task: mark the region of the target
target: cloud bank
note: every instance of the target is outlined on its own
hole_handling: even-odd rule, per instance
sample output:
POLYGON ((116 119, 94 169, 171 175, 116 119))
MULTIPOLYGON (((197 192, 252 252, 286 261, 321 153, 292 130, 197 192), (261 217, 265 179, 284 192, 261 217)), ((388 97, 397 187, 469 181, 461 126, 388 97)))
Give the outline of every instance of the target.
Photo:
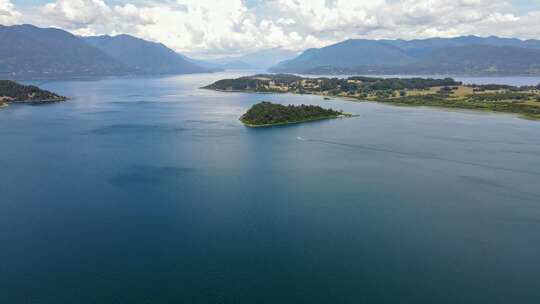
POLYGON ((15 10, 14 4, 9 0, 0 0, 0 24, 5 25, 10 25, 15 24, 20 21, 19 20, 21 16, 21 13, 15 10))
POLYGON ((145 39, 162 42, 180 52, 202 56, 230 55, 275 47, 297 50, 326 45, 350 38, 398 38, 411 39, 437 36, 446 37, 471 34, 485 36, 494 35, 525 38, 540 38, 540 11, 530 11, 525 14, 518 14, 510 2, 499 0, 275 0, 166 0, 160 1, 144 0, 120 1, 88 0, 57 0, 32 9, 27 13, 17 9, 10 0, 0 0, 0 23, 7 24, 26 22, 44 26, 60 27, 81 35, 110 34, 128 33, 145 39))

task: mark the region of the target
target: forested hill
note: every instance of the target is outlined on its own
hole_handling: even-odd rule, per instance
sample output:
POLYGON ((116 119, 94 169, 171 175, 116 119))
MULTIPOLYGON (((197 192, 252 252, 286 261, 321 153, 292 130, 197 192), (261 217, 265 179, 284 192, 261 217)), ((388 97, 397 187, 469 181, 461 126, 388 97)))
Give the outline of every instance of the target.
POLYGON ((90 45, 97 48, 116 60, 140 73, 157 74, 181 74, 210 72, 212 69, 200 66, 162 44, 148 41, 128 35, 120 35, 116 36, 98 36, 82 37, 83 40, 90 45))
POLYGON ((35 86, 26 85, 22 85, 13 81, 7 80, 0 80, 0 104, 3 104, 13 102, 27 102, 36 103, 51 102, 62 101, 66 100, 66 97, 57 94, 49 91, 43 90, 35 86))
POLYGON ((319 106, 309 105, 287 105, 275 104, 268 102, 261 102, 251 107, 240 119, 245 124, 252 127, 258 127, 278 125, 304 122, 323 119, 336 118, 343 115, 351 116, 331 109, 325 109, 319 106))
POLYGON ((30 25, 0 26, 0 74, 0 79, 69 77, 117 75, 126 75, 134 72, 131 69, 115 60, 98 49, 87 44, 77 37, 63 30, 50 28, 40 28, 30 25))
POLYGON ((525 40, 491 37, 484 38, 473 36, 452 38, 435 38, 420 40, 369 40, 353 39, 318 49, 309 49, 296 58, 282 62, 270 70, 274 72, 317 74, 455 74, 478 75, 540 75, 540 40, 525 40))
POLYGON ((94 77, 111 76, 197 73, 209 72, 213 70, 200 66, 161 44, 147 41, 126 35, 90 37, 81 38, 61 29, 49 28, 41 28, 30 25, 0 26, 0 79, 30 79, 94 77))

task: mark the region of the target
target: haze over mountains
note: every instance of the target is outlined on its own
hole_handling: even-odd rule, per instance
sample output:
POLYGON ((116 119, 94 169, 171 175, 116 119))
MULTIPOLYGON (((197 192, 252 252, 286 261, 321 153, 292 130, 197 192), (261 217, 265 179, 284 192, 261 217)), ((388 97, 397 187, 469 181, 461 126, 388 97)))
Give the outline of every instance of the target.
POLYGON ((473 36, 452 38, 435 38, 419 40, 372 40, 352 39, 318 49, 309 49, 294 59, 282 62, 270 70, 274 72, 280 72, 314 74, 442 74, 494 75, 507 74, 536 75, 540 74, 540 40, 526 40, 492 37, 485 38, 473 36))
POLYGON ((276 47, 278 48, 273 48, 259 51, 247 54, 242 56, 232 57, 226 57, 214 60, 212 62, 226 66, 230 66, 242 69, 245 68, 250 67, 254 69, 267 69, 272 67, 283 61, 295 58, 299 52, 280 48, 276 47))

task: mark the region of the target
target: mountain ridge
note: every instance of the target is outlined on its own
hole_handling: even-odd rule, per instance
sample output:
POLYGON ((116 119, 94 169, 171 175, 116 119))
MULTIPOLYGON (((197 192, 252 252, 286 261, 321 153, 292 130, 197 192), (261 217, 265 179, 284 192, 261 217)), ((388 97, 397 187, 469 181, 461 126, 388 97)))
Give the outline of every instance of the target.
POLYGON ((182 55, 177 53, 163 44, 149 41, 125 34, 113 36, 106 35, 100 36, 89 36, 81 37, 81 39, 90 45, 99 49, 116 60, 142 73, 155 74, 185 74, 207 72, 213 71, 211 69, 200 66, 195 63, 190 61, 182 55))
POLYGON ((515 38, 510 38, 466 36, 451 38, 434 38, 410 40, 384 40, 350 39, 318 49, 309 49, 293 59, 282 62, 270 69, 271 72, 284 73, 331 74, 364 73, 368 74, 389 73, 437 74, 444 73, 492 75, 503 74, 513 74, 536 75, 540 74, 540 40, 522 40, 515 38))
POLYGON ((9 41, 9 43, 0 43, 0 78, 46 78, 60 76, 72 77, 85 76, 98 76, 127 75, 133 73, 131 69, 121 64, 101 51, 88 45, 76 36, 66 31, 53 28, 39 28, 32 25, 26 25, 4 26, 0 25, 0 41, 9 41))
POLYGON ((0 79, 33 79, 70 78, 114 76, 180 74, 213 72, 217 69, 203 67, 168 48, 164 44, 148 41, 125 34, 114 36, 99 36, 79 37, 59 28, 42 28, 27 24, 7 26, 0 25, 0 41, 9 43, 0 43, 0 79))

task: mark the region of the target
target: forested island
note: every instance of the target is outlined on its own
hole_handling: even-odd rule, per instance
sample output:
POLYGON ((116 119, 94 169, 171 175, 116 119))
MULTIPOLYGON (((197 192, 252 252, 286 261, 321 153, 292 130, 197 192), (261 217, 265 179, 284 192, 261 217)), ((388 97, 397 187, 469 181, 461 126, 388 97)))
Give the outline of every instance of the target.
POLYGON ((288 106, 266 102, 261 102, 251 107, 245 114, 241 116, 240 121, 250 127, 267 127, 279 125, 290 124, 312 121, 325 119, 329 119, 343 117, 350 117, 353 115, 330 109, 325 109, 319 106, 309 105, 288 105, 288 106))
POLYGON ((343 97, 357 101, 373 101, 397 105, 426 106, 480 110, 520 114, 532 118, 540 119, 540 85, 519 87, 506 85, 478 85, 470 84, 466 85, 451 78, 438 79, 424 78, 381 78, 357 76, 346 78, 308 78, 286 74, 262 74, 253 76, 220 80, 204 88, 221 91, 236 92, 288 93, 321 95, 327 97, 343 97))
POLYGON ((68 99, 63 96, 53 93, 49 91, 43 90, 35 86, 27 85, 22 85, 13 81, 7 80, 0 80, 0 106, 5 106, 9 103, 22 102, 37 104, 64 101, 68 99))

